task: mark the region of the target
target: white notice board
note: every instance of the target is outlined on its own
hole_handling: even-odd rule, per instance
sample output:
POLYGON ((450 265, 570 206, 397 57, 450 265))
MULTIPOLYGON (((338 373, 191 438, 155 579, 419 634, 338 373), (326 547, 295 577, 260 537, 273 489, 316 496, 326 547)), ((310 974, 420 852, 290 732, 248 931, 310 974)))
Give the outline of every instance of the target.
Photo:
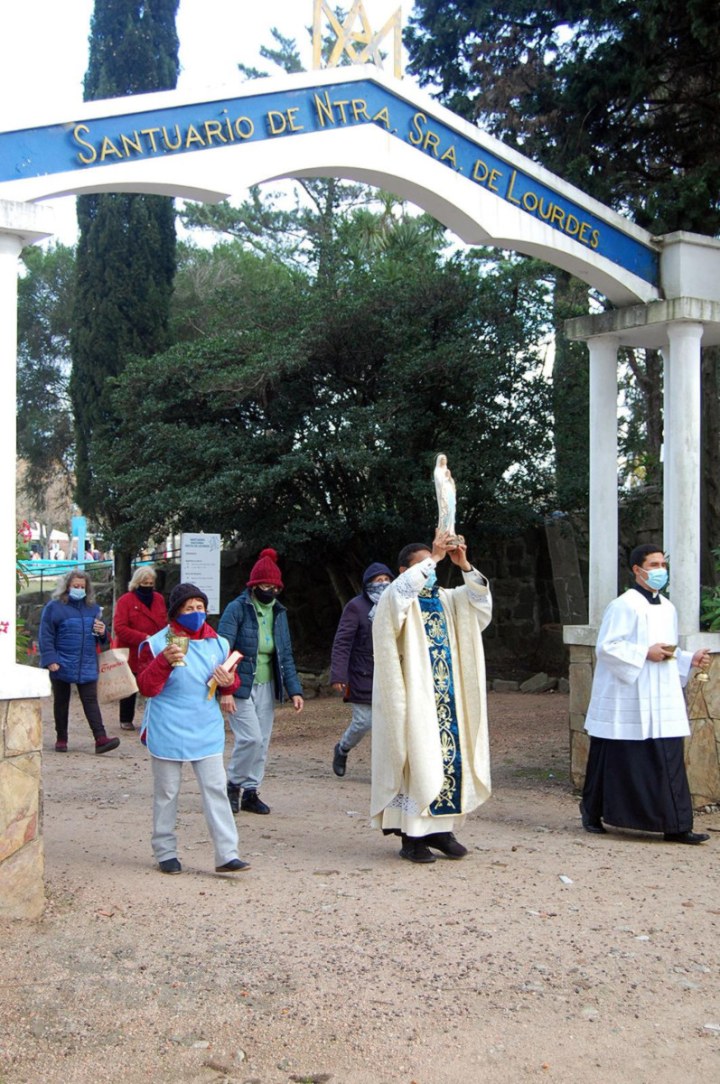
POLYGON ((220 614, 220 570, 221 536, 217 534, 193 533, 182 533, 181 538, 181 583, 189 582, 202 590, 208 597, 208 614, 220 614))

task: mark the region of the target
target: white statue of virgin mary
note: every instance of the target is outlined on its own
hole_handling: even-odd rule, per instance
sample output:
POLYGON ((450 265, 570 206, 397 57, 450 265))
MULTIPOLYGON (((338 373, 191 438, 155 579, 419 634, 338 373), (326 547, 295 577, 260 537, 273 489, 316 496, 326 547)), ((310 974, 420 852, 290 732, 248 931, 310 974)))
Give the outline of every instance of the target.
POLYGON ((439 513, 438 528, 448 531, 451 535, 455 535, 456 496, 456 488, 455 483, 447 464, 447 455, 438 453, 433 474, 439 513))

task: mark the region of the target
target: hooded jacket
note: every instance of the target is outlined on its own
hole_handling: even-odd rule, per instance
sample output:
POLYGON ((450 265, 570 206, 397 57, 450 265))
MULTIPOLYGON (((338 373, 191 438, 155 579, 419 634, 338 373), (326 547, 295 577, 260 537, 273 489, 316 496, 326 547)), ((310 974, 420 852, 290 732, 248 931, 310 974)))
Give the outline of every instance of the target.
POLYGON ((348 602, 342 613, 332 646, 330 684, 342 683, 346 687, 344 701, 366 704, 371 704, 374 665, 372 631, 372 625, 369 615, 373 604, 367 593, 367 587, 372 579, 379 575, 393 576, 391 570, 383 564, 373 563, 363 572, 363 591, 348 602))

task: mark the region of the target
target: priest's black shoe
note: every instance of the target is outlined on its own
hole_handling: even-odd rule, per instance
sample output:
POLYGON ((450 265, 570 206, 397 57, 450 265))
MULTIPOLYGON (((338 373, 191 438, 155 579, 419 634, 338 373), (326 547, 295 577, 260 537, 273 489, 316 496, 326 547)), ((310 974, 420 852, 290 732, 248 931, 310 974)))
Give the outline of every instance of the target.
POLYGON ((664 840, 667 842, 694 845, 702 844, 710 839, 709 835, 704 833, 697 833, 693 831, 687 831, 678 833, 664 833, 664 840))
POLYGON ((400 857, 412 862, 420 864, 427 864, 435 862, 436 858, 428 848, 423 837, 412 837, 402 834, 402 846, 399 853, 400 857))
POLYGON ((261 800, 256 790, 246 789, 243 792, 239 808, 243 811, 258 814, 268 814, 272 811, 269 806, 261 800))
POLYGON ((607 831, 599 820, 591 820, 585 810, 583 803, 581 801, 579 808, 583 827, 585 831, 594 834, 606 834, 607 831))
POLYGON ((422 840, 426 846, 439 851, 447 857, 453 859, 459 859, 468 854, 467 848, 458 841, 453 833, 446 832, 444 833, 436 833, 425 836, 422 840))

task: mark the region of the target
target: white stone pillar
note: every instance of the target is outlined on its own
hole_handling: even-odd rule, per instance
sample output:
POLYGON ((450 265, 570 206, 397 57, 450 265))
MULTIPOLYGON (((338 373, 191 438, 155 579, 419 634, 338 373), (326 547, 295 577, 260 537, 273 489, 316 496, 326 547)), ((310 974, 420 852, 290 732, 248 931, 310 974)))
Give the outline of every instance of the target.
POLYGON ((588 340, 590 360, 589 379, 589 403, 590 411, 589 434, 589 579, 588 620, 591 627, 598 628, 605 607, 617 595, 618 507, 617 477, 618 465, 617 386, 617 354, 619 341, 616 336, 600 336, 588 340))
POLYGON ((700 323, 679 322, 667 325, 668 347, 664 352, 664 450, 663 487, 664 495, 663 544, 669 557, 671 571, 670 594, 678 612, 680 636, 688 636, 699 630, 700 580, 700 522, 701 416, 701 345, 703 327, 700 323))
POLYGON ((50 234, 51 212, 46 208, 0 200, 0 461, 4 475, 0 511, 0 700, 49 695, 49 680, 46 671, 15 664, 16 609, 15 543, 16 537, 16 381, 18 256, 25 245, 50 234))

